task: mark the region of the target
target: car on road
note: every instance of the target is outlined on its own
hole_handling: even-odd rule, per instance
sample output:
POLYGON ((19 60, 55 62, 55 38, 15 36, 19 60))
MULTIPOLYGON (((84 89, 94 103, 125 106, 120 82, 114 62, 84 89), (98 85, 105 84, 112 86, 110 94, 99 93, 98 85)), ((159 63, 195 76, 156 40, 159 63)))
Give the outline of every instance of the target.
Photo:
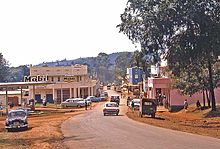
POLYGON ((100 99, 94 96, 89 96, 85 99, 88 101, 95 102, 99 102, 100 100, 100 99))
POLYGON ((115 102, 108 102, 104 104, 103 112, 104 116, 109 115, 107 114, 114 115, 112 114, 117 115, 119 114, 119 105, 115 102))
POLYGON ((139 116, 142 117, 144 115, 151 115, 151 117, 155 118, 155 116, 157 109, 157 100, 155 99, 146 98, 142 98, 140 104, 139 112, 139 116))
POLYGON ((19 109, 17 110, 13 110, 9 111, 8 115, 5 121, 5 127, 8 131, 13 130, 22 130, 20 129, 24 130, 28 129, 27 113, 28 112, 23 111, 25 110, 19 109))
POLYGON ((140 107, 140 99, 136 98, 135 98, 131 100, 129 104, 129 106, 130 108, 133 101, 134 104, 134 109, 139 109, 140 107))
MULTIPOLYGON (((72 107, 84 107, 85 105, 85 99, 81 98, 69 98, 71 99, 67 99, 61 103, 61 107, 63 108, 72 107)), ((87 101, 88 106, 90 102, 91 101, 87 101)))
POLYGON ((116 102, 119 106, 120 100, 120 99, 119 95, 111 95, 110 102, 116 102))

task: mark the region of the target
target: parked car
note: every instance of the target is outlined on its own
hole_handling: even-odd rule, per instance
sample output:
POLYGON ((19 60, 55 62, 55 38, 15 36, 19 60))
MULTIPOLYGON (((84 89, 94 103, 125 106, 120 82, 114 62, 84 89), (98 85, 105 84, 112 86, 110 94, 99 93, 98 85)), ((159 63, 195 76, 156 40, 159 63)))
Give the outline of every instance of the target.
MULTIPOLYGON (((61 107, 63 108, 70 107, 84 107, 85 105, 85 99, 81 98, 69 98, 71 99, 66 99, 66 101, 64 101, 61 103, 61 107)), ((87 105, 88 103, 90 101, 87 101, 87 105)))
POLYGON ((120 99, 119 95, 111 95, 110 102, 116 102, 119 106, 120 100, 120 99))
POLYGON ((157 109, 157 100, 155 99, 146 98, 142 98, 140 103, 139 116, 142 117, 144 115, 151 115, 151 117, 155 118, 155 116, 157 109))
POLYGON ((134 100, 133 98, 130 102, 129 107, 131 107, 131 103, 134 102, 134 109, 139 109, 140 107, 140 99, 136 98, 134 100))
POLYGON ((108 114, 113 114, 118 115, 119 113, 119 105, 115 102, 108 102, 104 104, 103 112, 104 116, 108 114))
POLYGON ((85 99, 88 101, 95 102, 99 102, 100 100, 100 99, 94 96, 89 96, 85 99))
POLYGON ((100 100, 98 101, 106 101, 107 99, 107 98, 101 95, 100 97, 96 97, 100 100))
POLYGON ((108 98, 108 92, 106 91, 102 94, 104 94, 104 96, 108 98))
POLYGON ((109 83, 107 86, 107 90, 111 90, 111 85, 109 83))
POLYGON ((22 129, 24 130, 28 129, 27 114, 27 112, 23 111, 25 110, 20 109, 16 110, 13 110, 9 111, 8 115, 5 121, 5 127, 8 131, 13 130, 22 129))
POLYGON ((24 110, 27 114, 28 116, 30 113, 34 113, 33 109, 32 111, 31 108, 27 107, 26 108, 20 107, 18 108, 16 109, 19 110, 24 110))

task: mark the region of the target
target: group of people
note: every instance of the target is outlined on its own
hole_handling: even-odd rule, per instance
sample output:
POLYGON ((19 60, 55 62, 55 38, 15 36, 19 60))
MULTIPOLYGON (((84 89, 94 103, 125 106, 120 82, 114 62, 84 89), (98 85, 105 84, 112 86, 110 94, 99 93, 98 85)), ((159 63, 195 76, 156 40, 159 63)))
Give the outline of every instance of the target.
MULTIPOLYGON (((199 100, 197 100, 196 105, 197 109, 200 110, 201 110, 201 105, 199 100)), ((188 103, 186 98, 184 101, 184 109, 187 110, 188 108, 188 103)))

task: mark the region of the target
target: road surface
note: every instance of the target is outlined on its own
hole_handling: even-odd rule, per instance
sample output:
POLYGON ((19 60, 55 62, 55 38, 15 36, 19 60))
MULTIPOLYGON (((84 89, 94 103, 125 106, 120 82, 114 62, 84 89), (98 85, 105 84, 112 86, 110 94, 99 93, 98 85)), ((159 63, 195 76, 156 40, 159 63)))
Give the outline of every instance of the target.
MULTIPOLYGON (((99 105, 94 109, 89 111, 84 114, 76 116, 64 122, 61 127, 63 133, 65 138, 64 141, 64 145, 71 149, 198 149, 220 149, 220 140, 214 138, 176 131, 162 128, 156 127, 149 125, 136 122, 127 118, 124 114, 125 105, 125 101, 122 101, 121 105, 122 111, 119 116, 103 116, 102 109, 103 103, 99 105)), ((112 93, 114 91, 109 91, 112 93)))

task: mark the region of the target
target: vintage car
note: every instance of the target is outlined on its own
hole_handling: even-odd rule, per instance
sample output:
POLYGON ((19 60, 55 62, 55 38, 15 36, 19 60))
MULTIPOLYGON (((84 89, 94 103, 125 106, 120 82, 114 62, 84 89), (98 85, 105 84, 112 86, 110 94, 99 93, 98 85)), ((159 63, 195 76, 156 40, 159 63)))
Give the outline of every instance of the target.
POLYGON ((24 129, 22 130, 26 129, 24 130, 28 129, 27 114, 27 112, 21 109, 17 109, 19 110, 11 110, 8 114, 8 116, 6 120, 5 121, 5 128, 9 131, 11 130, 24 129))
POLYGON ((131 100, 129 104, 129 107, 132 108, 131 106, 133 101, 134 105, 134 109, 139 109, 140 107, 140 99, 136 98, 135 98, 131 100))
POLYGON ((117 103, 115 102, 108 102, 104 104, 103 112, 104 116, 108 114, 114 115, 112 114, 117 115, 119 114, 119 107, 117 103))
POLYGON ((120 102, 120 98, 119 95, 111 95, 110 102, 116 102, 119 106, 120 102))
POLYGON ((88 101, 95 102, 99 102, 100 100, 101 99, 94 96, 89 96, 85 99, 88 101))
POLYGON ((63 108, 72 107, 84 107, 85 105, 85 101, 87 101, 87 104, 90 105, 91 101, 83 99, 84 98, 69 98, 71 99, 67 99, 61 103, 61 107, 63 108))
POLYGON ((144 115, 152 115, 150 116, 154 118, 157 110, 157 101, 156 99, 142 98, 140 104, 139 112, 139 116, 142 117, 144 115))

